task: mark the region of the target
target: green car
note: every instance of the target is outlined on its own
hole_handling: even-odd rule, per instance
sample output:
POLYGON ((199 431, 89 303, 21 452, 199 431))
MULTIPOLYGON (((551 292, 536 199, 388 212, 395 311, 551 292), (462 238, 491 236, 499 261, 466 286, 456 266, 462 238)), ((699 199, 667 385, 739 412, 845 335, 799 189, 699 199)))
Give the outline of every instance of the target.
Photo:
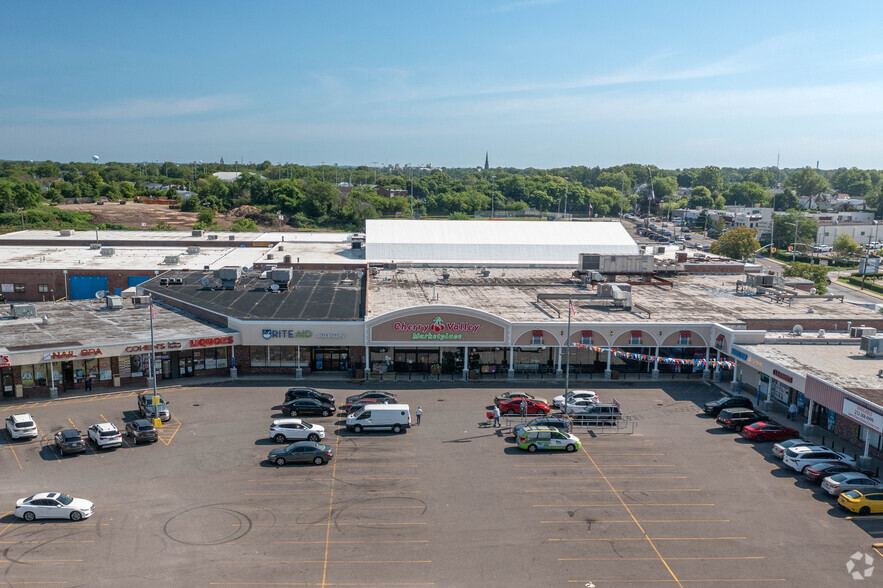
POLYGON ((581 443, 578 437, 548 426, 536 426, 532 427, 525 427, 523 431, 517 440, 518 447, 533 453, 539 449, 548 450, 564 450, 570 452, 576 451, 581 447, 581 443))

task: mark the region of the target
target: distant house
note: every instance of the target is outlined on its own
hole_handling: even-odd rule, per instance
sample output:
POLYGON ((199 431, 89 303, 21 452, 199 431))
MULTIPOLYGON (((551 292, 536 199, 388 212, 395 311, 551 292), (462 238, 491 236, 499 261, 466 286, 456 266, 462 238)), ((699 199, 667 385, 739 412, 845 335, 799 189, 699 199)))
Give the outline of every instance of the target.
POLYGON ((378 194, 390 198, 400 196, 408 197, 409 193, 407 189, 399 189, 387 188, 379 186, 378 185, 377 190, 378 194))

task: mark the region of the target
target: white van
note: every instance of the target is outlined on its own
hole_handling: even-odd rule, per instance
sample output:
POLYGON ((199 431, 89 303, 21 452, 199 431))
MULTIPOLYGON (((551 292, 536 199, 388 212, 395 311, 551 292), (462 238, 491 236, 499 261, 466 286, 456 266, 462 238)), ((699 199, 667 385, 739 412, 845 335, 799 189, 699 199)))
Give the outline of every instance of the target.
POLYGON ((388 429, 395 433, 404 433, 411 425, 410 409, 408 404, 370 404, 351 414, 347 415, 346 425, 347 429, 357 433, 369 430, 381 430, 388 429))

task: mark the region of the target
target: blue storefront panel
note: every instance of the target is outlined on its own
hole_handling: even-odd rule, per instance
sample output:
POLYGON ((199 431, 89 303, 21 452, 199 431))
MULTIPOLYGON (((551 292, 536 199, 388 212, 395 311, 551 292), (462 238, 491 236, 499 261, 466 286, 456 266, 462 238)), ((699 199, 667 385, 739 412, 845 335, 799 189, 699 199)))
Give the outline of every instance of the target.
POLYGON ((70 300, 76 300, 89 299, 94 298, 96 293, 100 291, 107 291, 107 287, 108 281, 106 276, 70 276, 69 280, 70 294, 70 300))
POLYGON ((128 276, 128 287, 136 286, 150 279, 150 276, 128 276))

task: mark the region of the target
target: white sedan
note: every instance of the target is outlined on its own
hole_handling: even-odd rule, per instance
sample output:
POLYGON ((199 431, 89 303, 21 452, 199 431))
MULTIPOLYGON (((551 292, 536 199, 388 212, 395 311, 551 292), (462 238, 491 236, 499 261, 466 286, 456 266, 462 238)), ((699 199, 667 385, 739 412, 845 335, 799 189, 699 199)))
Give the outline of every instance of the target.
POLYGON ((589 408, 599 403, 595 400, 583 398, 583 399, 568 400, 566 412, 568 414, 577 414, 585 412, 589 408))
MULTIPOLYGON (((570 404, 579 400, 589 400, 592 402, 596 403, 600 401, 598 398, 596 393, 592 391, 582 390, 572 390, 567 396, 567 403, 570 404)), ((565 399, 565 395, 560 395, 553 398, 553 402, 556 407, 562 410, 564 409, 565 399)))
POLYGON ((325 437, 325 430, 323 426, 310 423, 297 418, 290 418, 288 419, 280 419, 274 421, 269 430, 269 437, 278 443, 282 443, 296 441, 312 441, 317 442, 325 437))
POLYGON ((86 499, 76 498, 58 492, 40 493, 17 500, 14 515, 29 522, 39 518, 53 518, 68 519, 76 521, 92 516, 94 509, 94 504, 86 499))

